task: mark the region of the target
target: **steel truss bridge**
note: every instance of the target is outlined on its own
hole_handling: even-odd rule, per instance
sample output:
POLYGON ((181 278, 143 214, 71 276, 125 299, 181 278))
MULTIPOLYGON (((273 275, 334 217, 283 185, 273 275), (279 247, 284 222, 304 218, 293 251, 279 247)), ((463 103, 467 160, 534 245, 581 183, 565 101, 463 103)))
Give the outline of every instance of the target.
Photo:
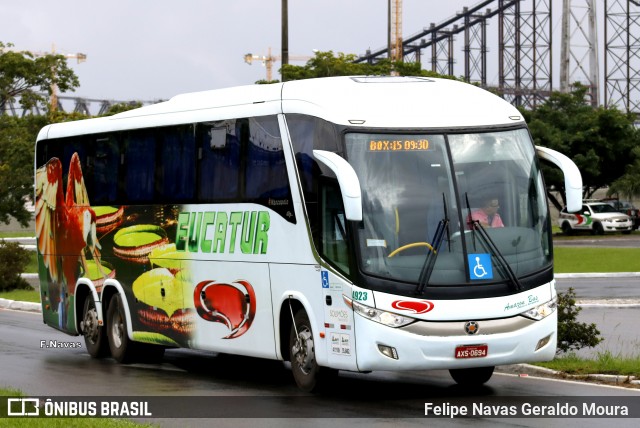
MULTIPOLYGON (((554 70, 559 69, 559 90, 567 91, 573 83, 579 82, 588 87, 592 105, 615 106, 622 110, 640 114, 640 0, 604 0, 604 17, 596 15, 596 0, 561 0, 560 65, 553 69, 554 43, 553 0, 486 0, 457 13, 452 17, 438 24, 432 23, 421 31, 402 40, 402 54, 404 62, 418 62, 426 69, 446 75, 463 76, 465 80, 495 91, 515 105, 533 108, 548 97, 551 91, 558 88, 554 70), (488 66, 496 68, 497 81, 488 81, 488 66), (454 65, 462 61, 463 73, 456 73, 454 65), (598 34, 604 37, 604 44, 597 45, 598 34), (497 51, 491 52, 490 47, 498 47, 497 51), (488 31, 491 22, 493 33, 488 31)), ((389 56, 389 46, 359 56, 356 62, 374 63, 389 56)))
MULTIPOLYGON (((91 116, 96 115, 102 115, 108 112, 111 106, 118 104, 134 104, 141 103, 144 105, 156 103, 163 100, 151 101, 125 101, 98 99, 58 95, 56 109, 60 111, 77 112, 91 116)), ((6 104, 4 112, 0 111, 0 115, 4 113, 9 115, 22 117, 29 114, 36 115, 46 114, 46 111, 37 105, 27 110, 23 109, 19 101, 19 97, 6 104)))
MULTIPOLYGON (((432 23, 421 31, 402 40, 402 57, 405 62, 418 62, 425 68, 446 75, 463 76, 465 80, 496 92, 515 105, 533 109, 548 97, 553 89, 569 90, 571 84, 579 82, 588 87, 591 105, 615 106, 620 109, 640 116, 640 0, 604 0, 603 16, 596 16, 596 4, 602 5, 602 0, 556 0, 556 6, 561 3, 560 62, 554 69, 554 35, 558 34, 554 27, 553 14, 558 8, 553 9, 553 0, 484 0, 437 24, 432 23), (458 62, 462 62, 462 72, 455 72, 458 62), (603 36, 604 43, 598 43, 598 35, 603 36)), ((80 112, 87 114, 104 114, 111 105, 128 101, 103 100, 59 95, 58 109, 80 112)), ((356 61, 373 63, 390 56, 388 46, 359 56, 356 61)), ((14 115, 41 114, 38 109, 24 112, 16 101, 5 106, 6 113, 14 115)))

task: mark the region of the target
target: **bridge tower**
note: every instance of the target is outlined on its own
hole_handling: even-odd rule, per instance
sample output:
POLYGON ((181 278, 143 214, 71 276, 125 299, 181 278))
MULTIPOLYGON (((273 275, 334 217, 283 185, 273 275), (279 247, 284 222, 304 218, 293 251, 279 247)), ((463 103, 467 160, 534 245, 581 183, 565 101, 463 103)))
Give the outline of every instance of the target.
POLYGON ((561 92, 569 92, 571 84, 579 82, 589 88, 590 102, 594 107, 599 105, 599 78, 597 33, 596 26, 596 15, 595 0, 563 0, 561 41, 560 88, 561 92))
POLYGON ((605 45, 604 71, 605 75, 604 102, 605 107, 615 106, 628 112, 640 114, 640 0, 605 0, 605 27, 604 31, 605 45))

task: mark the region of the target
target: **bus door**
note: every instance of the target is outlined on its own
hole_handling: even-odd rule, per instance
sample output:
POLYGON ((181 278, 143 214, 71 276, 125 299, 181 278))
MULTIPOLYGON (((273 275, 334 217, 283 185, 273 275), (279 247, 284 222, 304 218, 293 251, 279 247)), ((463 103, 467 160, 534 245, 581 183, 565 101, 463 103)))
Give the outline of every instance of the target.
POLYGON ((349 243, 346 220, 339 186, 337 180, 324 177, 320 181, 320 215, 319 248, 324 259, 331 264, 331 268, 322 268, 320 273, 323 295, 325 332, 328 343, 328 362, 331 367, 350 370, 356 370, 355 342, 353 311, 346 303, 343 296, 351 297, 352 289, 352 284, 337 273, 349 274, 352 262, 350 254, 352 247, 349 243))

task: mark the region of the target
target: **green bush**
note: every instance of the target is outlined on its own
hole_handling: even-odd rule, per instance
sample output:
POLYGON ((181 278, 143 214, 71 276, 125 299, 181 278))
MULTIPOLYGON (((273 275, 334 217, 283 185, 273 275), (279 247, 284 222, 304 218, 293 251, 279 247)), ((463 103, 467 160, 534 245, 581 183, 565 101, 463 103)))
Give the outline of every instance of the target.
POLYGON ((21 273, 23 273, 30 260, 29 252, 16 243, 0 240, 0 291, 7 291, 18 288, 29 288, 29 284, 21 277, 21 273))
POLYGON ((600 337, 600 332, 594 323, 589 324, 578 322, 576 317, 582 308, 576 307, 575 294, 573 287, 569 289, 566 293, 558 293, 558 335, 557 352, 560 353, 576 350, 586 347, 594 347, 604 339, 600 337))

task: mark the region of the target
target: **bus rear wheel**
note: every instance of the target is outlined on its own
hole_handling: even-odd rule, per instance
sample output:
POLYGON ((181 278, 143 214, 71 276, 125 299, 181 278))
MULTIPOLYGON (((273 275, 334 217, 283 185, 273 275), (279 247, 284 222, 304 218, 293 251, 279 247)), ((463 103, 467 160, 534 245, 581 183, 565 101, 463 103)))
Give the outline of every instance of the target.
POLYGON ((121 297, 118 293, 111 298, 107 313, 107 336, 112 357, 117 361, 121 363, 127 363, 132 361, 135 353, 134 346, 134 342, 129 339, 127 332, 125 315, 121 297))
POLYGON ((299 310, 294 317, 294 325, 291 326, 289 344, 291 364, 294 379, 298 387, 305 392, 312 392, 320 389, 329 382, 330 379, 337 377, 338 370, 321 367, 317 364, 315 357, 315 351, 312 328, 308 316, 304 310, 299 310))
POLYGON ((88 295, 84 301, 82 321, 81 326, 81 330, 84 337, 85 344, 87 351, 91 357, 100 358, 107 356, 109 352, 109 346, 104 327, 99 325, 98 315, 95 303, 92 296, 88 295))
POLYGON ((449 369, 450 374, 456 383, 463 386, 479 386, 490 380, 494 371, 495 366, 483 367, 460 369, 449 369))

